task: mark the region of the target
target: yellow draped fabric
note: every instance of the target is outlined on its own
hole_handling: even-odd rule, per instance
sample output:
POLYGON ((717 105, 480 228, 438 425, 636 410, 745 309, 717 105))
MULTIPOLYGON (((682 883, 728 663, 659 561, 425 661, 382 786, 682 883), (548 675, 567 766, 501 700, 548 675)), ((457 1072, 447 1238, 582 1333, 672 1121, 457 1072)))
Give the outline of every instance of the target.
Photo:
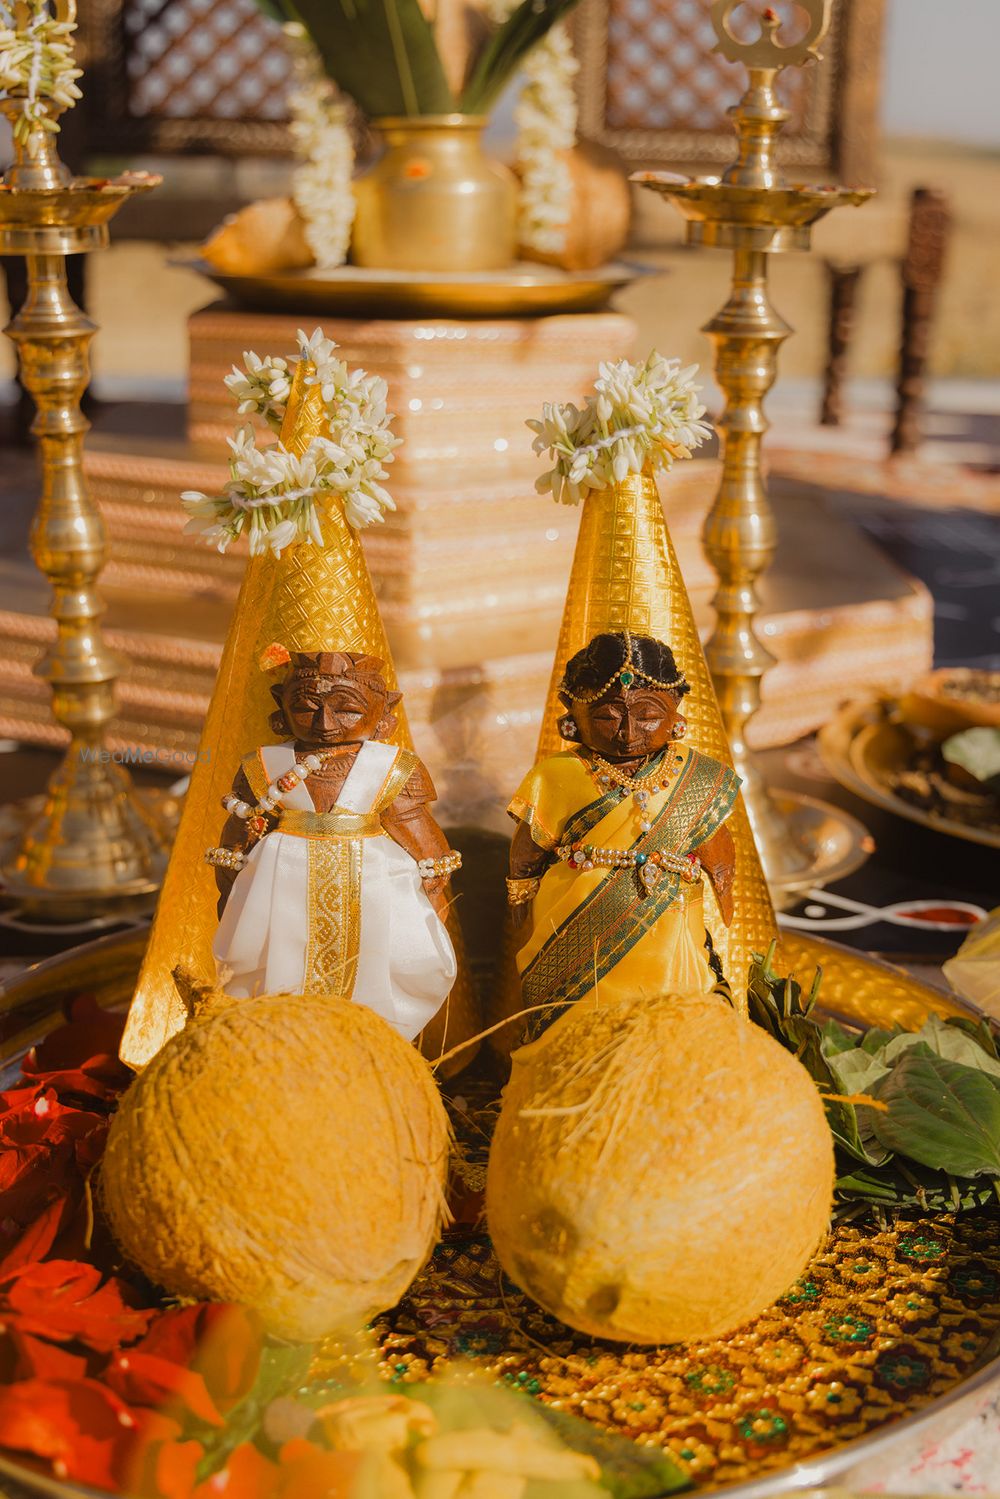
MULTIPOLYGON (((568 660, 598 633, 629 631, 658 639, 669 645, 692 690, 684 699, 683 712, 689 726, 685 743, 730 767, 732 760, 723 722, 653 475, 646 472, 586 496, 537 753, 538 760, 564 749, 557 722, 565 711, 557 693, 568 660)), ((705 900, 705 920, 737 1003, 745 1005, 745 979, 752 951, 766 951, 778 928, 743 801, 739 797, 729 822, 736 843, 735 914, 730 929, 724 926, 709 884, 705 900)), ((521 1009, 510 944, 504 975, 493 1007, 495 1021, 521 1009)), ((502 1034, 505 1047, 517 1040, 513 1023, 502 1034)))
MULTIPOLYGON (((602 999, 668 992, 705 993, 717 984, 706 950, 702 880, 690 883, 673 876, 664 902, 654 897, 666 884, 666 876, 651 893, 644 892, 636 870, 609 871, 607 867, 580 868, 562 860, 548 867, 532 905, 530 935, 515 956, 527 1006, 584 998, 596 990, 602 999)), ((577 753, 552 756, 536 764, 510 805, 511 814, 530 824, 535 842, 551 850, 584 807, 598 806, 589 819, 585 842, 603 850, 633 850, 648 840, 638 835, 636 808, 631 798, 599 797, 593 778, 577 753)), ((665 823, 673 851, 688 833, 692 849, 716 831, 731 806, 733 776, 726 769, 688 749, 679 756, 677 781, 650 794, 642 816, 656 830, 665 823)))
MULTIPOLYGON (((204 861, 205 849, 217 843, 225 816, 220 805, 245 754, 274 739, 270 726, 272 675, 259 669, 261 654, 276 641, 292 652, 358 652, 381 658, 390 689, 398 685, 392 656, 357 532, 347 521, 341 501, 329 498, 321 516, 326 546, 303 543, 287 548, 279 559, 267 554, 250 559, 228 634, 188 790, 121 1047, 122 1060, 137 1070, 147 1064, 169 1037, 185 1025, 186 1011, 172 975, 178 966, 199 985, 214 985, 216 973, 211 947, 217 924, 217 890, 213 870, 204 861)), ((445 1032, 449 1047, 478 1030, 478 1016, 457 920, 447 922, 459 961, 459 975, 453 993, 421 1041, 426 1054, 436 1055, 445 1032)), ((311 366, 299 361, 279 441, 290 451, 301 454, 324 428, 324 412, 319 388, 305 384, 311 366)), ((391 742, 413 748, 402 703, 391 742)))

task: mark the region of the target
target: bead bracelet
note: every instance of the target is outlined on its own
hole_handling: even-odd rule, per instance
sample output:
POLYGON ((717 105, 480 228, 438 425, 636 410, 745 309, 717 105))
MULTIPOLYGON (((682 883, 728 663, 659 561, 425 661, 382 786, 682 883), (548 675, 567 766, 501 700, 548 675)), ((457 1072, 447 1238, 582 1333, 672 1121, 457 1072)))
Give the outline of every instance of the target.
POLYGON ((561 844, 554 852, 560 861, 569 863, 580 871, 589 871, 599 867, 642 869, 647 863, 665 872, 678 873, 684 880, 694 883, 701 875, 701 863, 696 854, 684 855, 658 851, 648 854, 640 851, 596 847, 589 844, 561 844))
POLYGON ((207 849, 204 856, 206 863, 214 867, 237 871, 243 868, 245 861, 245 856, 242 850, 223 846, 207 849))
POLYGON ((462 855, 456 850, 451 850, 448 854, 437 859, 426 858, 418 861, 417 866, 418 872, 422 880, 430 880, 455 873, 462 867, 462 855))

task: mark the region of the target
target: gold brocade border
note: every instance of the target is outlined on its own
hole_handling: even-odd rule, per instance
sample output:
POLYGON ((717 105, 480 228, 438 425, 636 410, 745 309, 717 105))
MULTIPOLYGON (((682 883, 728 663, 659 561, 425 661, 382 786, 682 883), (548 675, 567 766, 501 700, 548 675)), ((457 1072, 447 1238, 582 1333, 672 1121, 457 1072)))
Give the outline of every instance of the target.
POLYGON ((373 804, 373 811, 379 813, 387 808, 401 792, 420 763, 418 756, 414 752, 404 749, 400 749, 373 804))
POLYGON ((331 812, 325 813, 296 809, 286 809, 281 812, 277 831, 287 835, 312 838, 331 837, 349 838, 378 836, 385 832, 378 813, 354 813, 335 808, 331 812))
POLYGON ((308 845, 309 932, 305 966, 304 992, 352 997, 356 978, 361 936, 361 891, 363 844, 359 839, 332 838, 311 840, 308 845))

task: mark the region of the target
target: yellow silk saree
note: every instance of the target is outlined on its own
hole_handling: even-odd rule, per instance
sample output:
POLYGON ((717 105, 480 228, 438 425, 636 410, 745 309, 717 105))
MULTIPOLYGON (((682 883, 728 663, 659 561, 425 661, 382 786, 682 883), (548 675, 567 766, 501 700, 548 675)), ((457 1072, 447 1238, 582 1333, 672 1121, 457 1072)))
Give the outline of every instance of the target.
MULTIPOLYGON (((720 828, 732 810, 741 781, 730 767, 689 748, 681 753, 676 776, 665 789, 653 791, 641 815, 631 795, 614 786, 602 790, 595 782, 584 752, 566 751, 538 762, 507 809, 512 817, 529 825, 534 842, 553 854, 559 849, 630 851, 634 861, 626 867, 586 867, 563 857, 546 870, 531 907, 530 931, 516 956, 525 1007, 574 1002, 597 990, 600 996, 710 991, 719 980, 708 959, 701 876, 690 882, 674 869, 657 868, 655 880, 649 880, 651 856, 690 856, 720 828)), ((677 755, 673 746, 644 767, 643 777, 655 782, 664 754, 677 755)), ((553 1012, 528 1024, 531 1035, 552 1017, 553 1012)))

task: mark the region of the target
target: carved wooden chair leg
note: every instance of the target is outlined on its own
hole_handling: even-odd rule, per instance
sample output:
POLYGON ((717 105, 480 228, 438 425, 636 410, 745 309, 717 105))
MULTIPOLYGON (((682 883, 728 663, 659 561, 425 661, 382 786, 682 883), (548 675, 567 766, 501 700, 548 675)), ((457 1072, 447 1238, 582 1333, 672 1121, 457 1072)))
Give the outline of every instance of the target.
POLYGON ((827 260, 824 264, 828 279, 829 301, 828 344, 820 418, 821 425, 839 426, 843 414, 843 386, 853 325, 857 290, 863 268, 859 265, 843 265, 827 260))
POLYGON ((921 443, 926 365, 938 290, 943 274, 946 248, 951 226, 951 213, 946 195, 937 189, 917 188, 912 195, 907 248, 901 269, 903 292, 901 337, 897 383, 897 404, 895 421, 890 440, 890 454, 914 452, 921 443))

